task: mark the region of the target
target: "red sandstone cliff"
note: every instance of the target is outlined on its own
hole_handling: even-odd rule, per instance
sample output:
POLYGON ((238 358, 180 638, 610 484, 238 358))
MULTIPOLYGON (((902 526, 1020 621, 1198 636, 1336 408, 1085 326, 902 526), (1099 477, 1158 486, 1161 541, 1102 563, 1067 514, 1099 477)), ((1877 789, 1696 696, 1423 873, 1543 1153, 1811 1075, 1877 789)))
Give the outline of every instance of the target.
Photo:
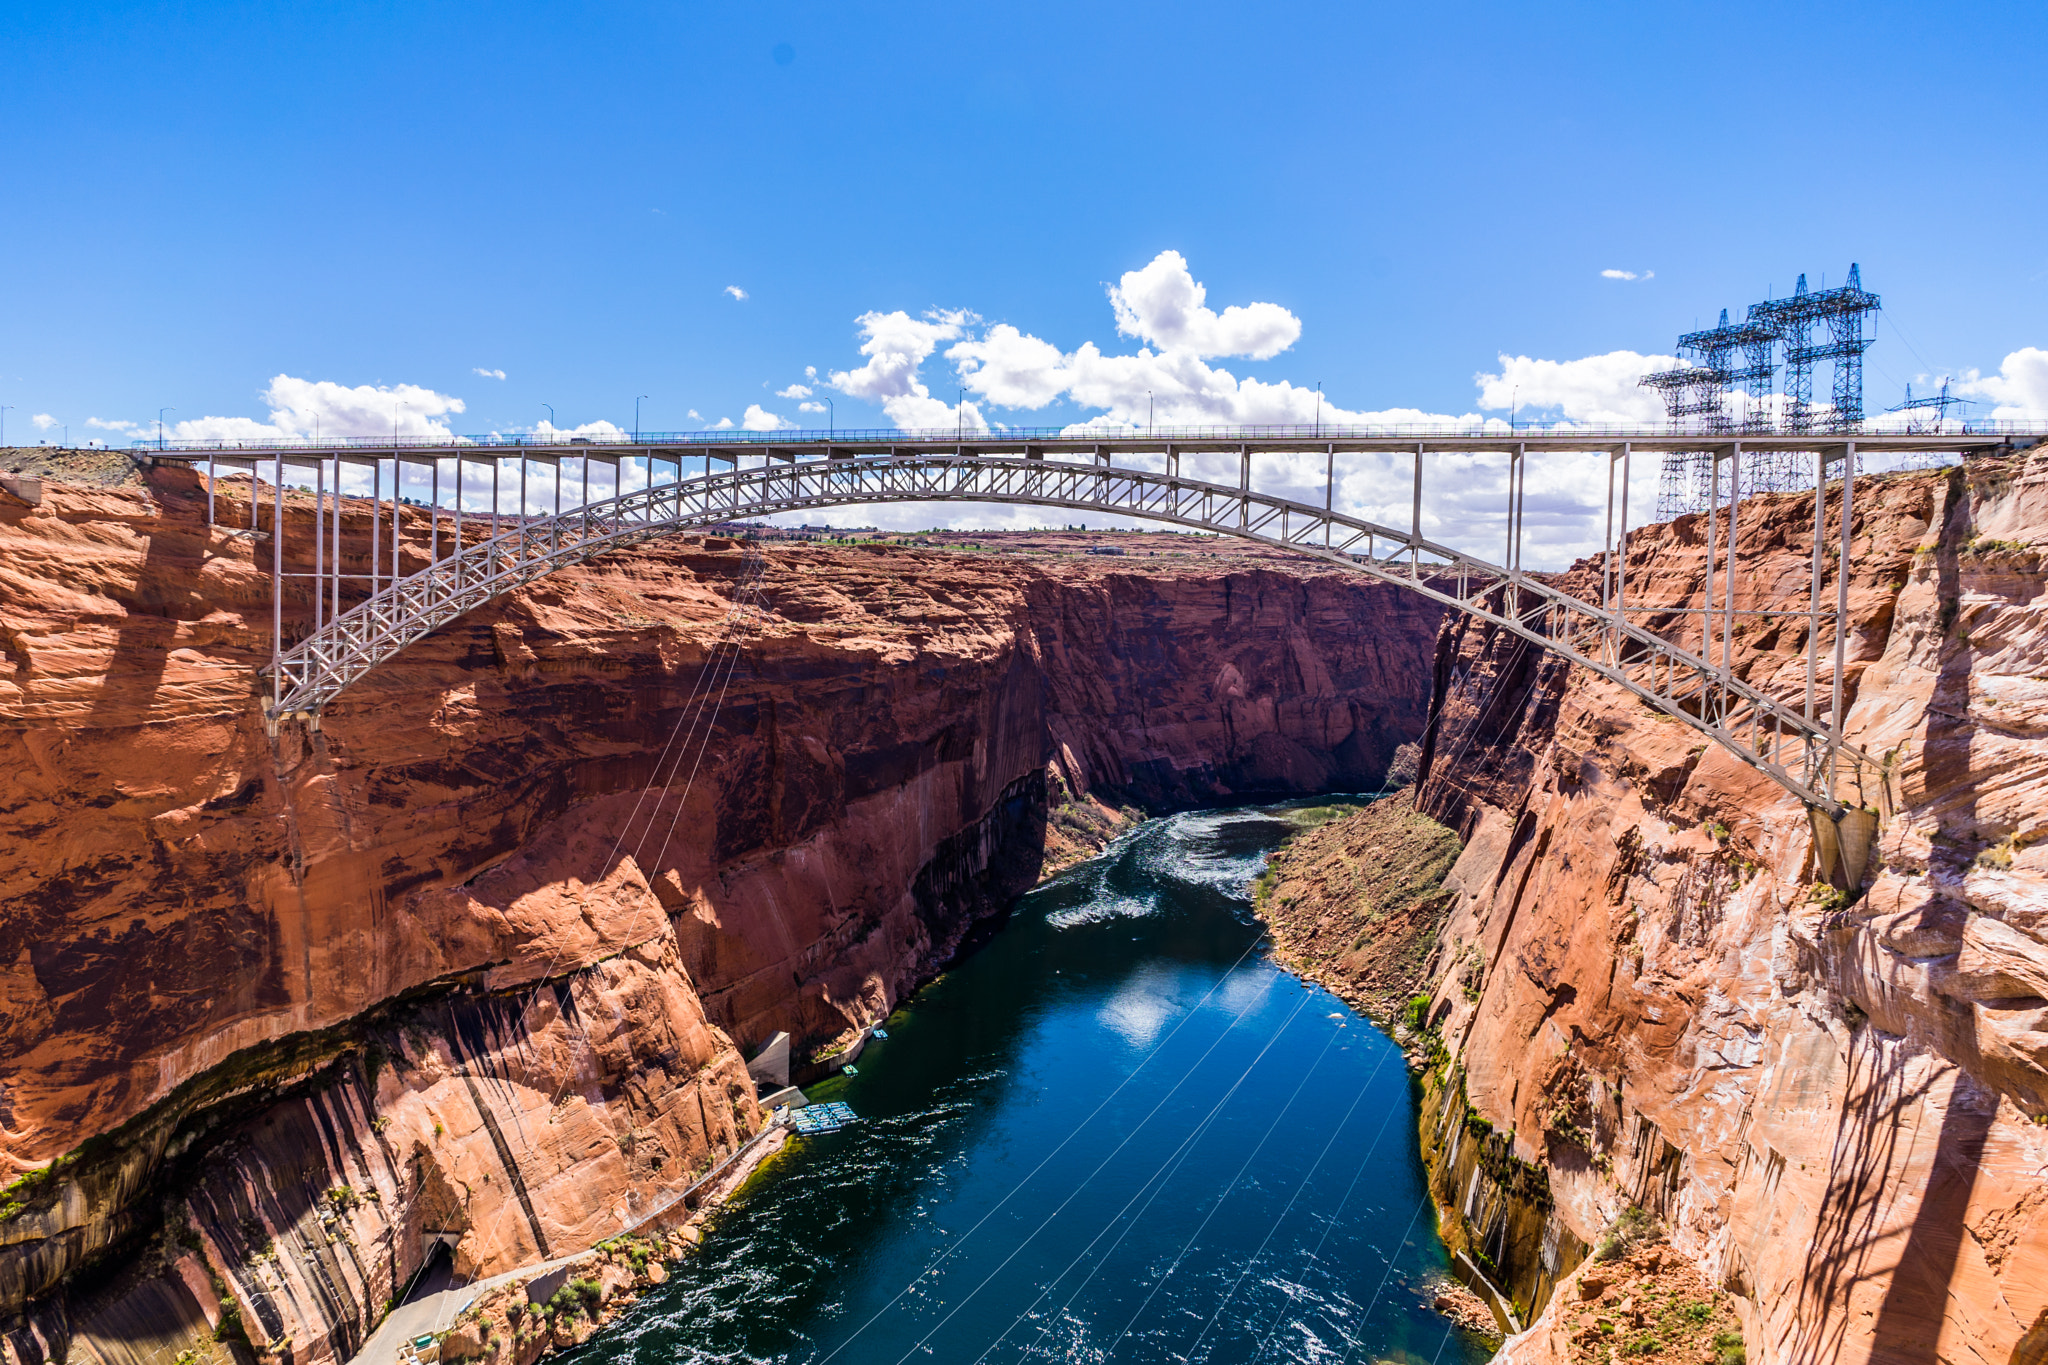
MULTIPOLYGON (((2048 457, 2035 454, 1859 484, 1848 650, 1849 737, 1888 762, 1892 789, 1868 886, 1853 902, 1816 883, 1812 834, 1796 799, 1608 685, 1462 620, 1447 623, 1418 806, 1460 833, 1465 850, 1445 883, 1457 896, 1441 934, 1431 1015, 1451 1053, 1449 1092, 1425 1120, 1455 1162, 1491 1124, 1491 1154, 1447 1195, 1522 1286, 1549 1292, 1568 1233, 1591 1244, 1632 1204, 1662 1219, 1678 1252, 1738 1297, 1751 1361, 2038 1362, 2048 1353, 2048 864, 2048 690, 2041 550, 2048 546, 2048 457), (1460 1127, 1457 1080, 1476 1113, 1460 1127)), ((1812 495, 1744 504, 1742 608, 1801 606, 1812 495)), ((1702 518, 1642 531, 1631 543, 1631 594, 1638 603, 1698 604, 1705 556, 1702 518)), ((1803 693, 1804 624, 1753 616, 1738 629, 1737 671, 1782 696, 1803 693)), ((1506 1349, 1514 1361, 1606 1358, 1555 1310, 1506 1349)), ((1695 642, 1698 624, 1674 612, 1656 626, 1695 642)))
MULTIPOLYGON (((41 506, 0 505, 0 1154, 0 1305, 9 1364, 64 1358, 75 1342, 109 1360, 213 1348, 201 1322, 223 1290, 256 1349, 299 1362, 347 1356, 440 1233, 472 1274, 580 1249, 674 1198, 760 1121, 740 1053, 784 1028, 807 1050, 881 1015, 951 954, 967 929, 1038 875, 1049 759, 1076 790, 1157 803, 1370 784, 1424 720, 1435 609, 1332 569, 1184 561, 1147 565, 920 551, 793 549, 752 557, 728 541, 675 539, 569 570, 464 618, 369 676, 327 712, 321 731, 265 736, 253 670, 268 658, 269 587, 246 538, 204 524, 204 494, 189 473, 156 470, 144 489, 47 486, 41 506)), ((360 572, 369 541, 358 509, 343 549, 360 572)), ((405 566, 419 567, 424 517, 408 511, 405 566)), ((309 626, 304 588, 287 599, 286 636, 309 626)), ((247 524, 246 486, 221 501, 226 526, 247 524)))

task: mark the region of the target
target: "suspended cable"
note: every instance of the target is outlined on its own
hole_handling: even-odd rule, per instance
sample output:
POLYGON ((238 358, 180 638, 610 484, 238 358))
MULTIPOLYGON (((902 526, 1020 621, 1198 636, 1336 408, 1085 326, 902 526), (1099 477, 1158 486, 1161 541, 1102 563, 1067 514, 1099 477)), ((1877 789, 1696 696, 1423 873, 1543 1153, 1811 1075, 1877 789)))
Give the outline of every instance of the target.
MULTIPOLYGON (((1423 1208, 1429 1205, 1431 1197, 1425 1175, 1423 1195, 1404 1232, 1387 1255, 1387 1266, 1373 1296, 1360 1316, 1361 1329, 1369 1323, 1370 1317, 1391 1278, 1394 1267, 1394 1257, 1407 1242, 1423 1208)), ((1347 1365, 1361 1338, 1351 1339, 1338 1365, 1347 1365)))
MULTIPOLYGON (((1230 1031, 1227 1027, 1210 1046, 1189 1073, 1161 1098, 1147 1114, 1074 1190, 979 1283, 950 1311, 898 1360, 897 1365, 901 1365, 917 1352, 986 1286, 996 1278, 1018 1254, 1063 1212, 1081 1192, 1136 1136, 1149 1121, 1195 1072, 1206 1058, 1230 1031)), ((1277 1031, 1268 1041, 1231 1087, 1232 1094, 1272 1046, 1279 1036, 1277 1031)), ((1269 994, 1274 980, 1281 974, 1276 971, 1250 1004, 1232 1022, 1231 1029, 1269 994)), ((1297 1003, 1294 1013, 1298 1013, 1306 999, 1305 994, 1303 1000, 1297 1003)), ((1290 1014, 1288 1022, 1294 1017, 1290 1014)), ((1287 1026, 1283 1023, 1281 1031, 1287 1026)))
MULTIPOLYGON (((691 705, 709 692, 708 683, 713 664, 724 645, 733 639, 733 627, 743 616, 742 600, 759 580, 766 560, 750 551, 748 561, 751 577, 743 581, 743 586, 729 609, 719 637, 700 671, 698 682, 681 709, 647 786, 642 788, 633 809, 621 826, 610 851, 601 865, 598 874, 601 879, 612 865, 645 797, 682 728, 684 720, 691 712, 691 705)), ((550 979, 564 952, 567 943, 558 942, 546 966, 536 981, 543 983, 550 979)), ((523 1117, 515 1105, 512 1112, 515 1127, 529 1158, 535 1155, 531 1140, 524 1130, 523 1117)), ((536 991, 523 1002, 514 1025, 515 1032, 524 1028, 536 991)), ((557 1104, 571 1077, 566 1074, 556 1092, 550 1097, 549 1111, 557 1104)), ((499 1209, 497 1231, 502 1230, 502 1222, 510 1213, 510 1203, 499 1209)), ((738 653, 738 644, 733 642, 734 658, 738 653)), ((587 1046, 588 1036, 585 1030, 582 1038, 587 1046)), ((668 780, 672 783, 674 773, 673 769, 668 780)), ((680 755, 675 766, 680 767, 680 755)), ((663 784, 665 798, 667 784, 663 784)))
MULTIPOLYGON (((1141 1223, 1146 1213, 1251 1073, 1249 1066, 1213 1104, 1205 1116, 1187 1134, 1175 1150, 1090 1241, 991 1345, 977 1359, 977 1364, 1033 1312, 1086 1257, 1109 1230, 1119 1224, 1141 1196, 1146 1196, 1135 1217, 1126 1223, 1100 1259, 1045 1324, 1019 1359, 1029 1359, 1043 1342, 1053 1322, 1063 1318, 1081 1293, 1112 1257, 1131 1229, 1141 1223)), ((1282 1032, 1309 1000, 1306 993, 1280 1027, 1282 1032)))
MULTIPOLYGON (((825 1365, 876 1322, 919 1283, 942 1267, 946 1260, 1024 1188, 1130 1084, 1235 973, 1263 940, 1263 935, 1253 937, 1239 957, 1210 987, 1202 997, 1090 1113, 1085 1117, 1028 1173, 958 1239, 945 1248, 935 1260, 869 1318, 850 1336, 819 1361, 817 1365, 825 1365)), ((1244 1016, 1241 1012, 1219 1035, 1219 1040, 1244 1016)))
MULTIPOLYGON (((1284 1104, 1277 1109, 1267 1129, 1223 1190, 1167 1270, 1155 1283, 1144 1301, 1110 1348, 1108 1355, 1113 1356, 1117 1346, 1143 1316, 1151 1301, 1172 1277, 1181 1263, 1198 1242, 1202 1234, 1260 1154, 1306 1085, 1314 1070, 1338 1035, 1334 1029, 1324 1047, 1284 1104)), ((1209 1328, 1205 1325, 1204 1331, 1197 1339, 1197 1347, 1209 1328)), ((1305 992, 1302 1004, 1310 997, 1305 992)))
POLYGON ((1372 1072, 1358 1092, 1305 1175, 1242 1271, 1204 1330, 1183 1358, 1191 1359, 1202 1339, 1217 1320, 1288 1217, 1301 1194, 1305 1192, 1324 1159, 1346 1128, 1352 1116, 1376 1079, 1388 1056, 1397 1054, 1390 1041, 1376 1061, 1372 1072))
MULTIPOLYGON (((1344 1195, 1326 1223, 1322 1235, 1306 1259, 1311 1267, 1319 1261, 1322 1251, 1363 1175, 1369 1169, 1383 1139, 1399 1109, 1391 1107, 1347 1187, 1344 1195)), ((1288 1305, 1283 1305, 1264 1335, 1254 1353, 1255 1359, 1261 1352, 1287 1314, 1288 1305)), ((1389 1054, 1382 1053, 1381 1062, 1389 1054)))

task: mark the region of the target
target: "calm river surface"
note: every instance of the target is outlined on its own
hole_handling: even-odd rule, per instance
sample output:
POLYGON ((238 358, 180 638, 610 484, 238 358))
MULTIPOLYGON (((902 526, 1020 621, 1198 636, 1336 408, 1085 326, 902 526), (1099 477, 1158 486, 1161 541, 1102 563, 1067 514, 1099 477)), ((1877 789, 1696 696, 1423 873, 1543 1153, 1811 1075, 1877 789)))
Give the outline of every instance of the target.
POLYGON ((1244 886, 1293 827, 1273 808, 1184 813, 1140 826, 1099 858, 1028 894, 995 940, 901 1009, 859 1061, 859 1075, 812 1088, 812 1098, 846 1100, 863 1121, 832 1135, 797 1140, 727 1208, 697 1254, 583 1354, 633 1362, 940 1362, 1379 1361, 1472 1365, 1488 1352, 1429 1309, 1424 1295, 1446 1266, 1424 1198, 1411 1085, 1396 1049, 1337 999, 1268 962, 1244 886))

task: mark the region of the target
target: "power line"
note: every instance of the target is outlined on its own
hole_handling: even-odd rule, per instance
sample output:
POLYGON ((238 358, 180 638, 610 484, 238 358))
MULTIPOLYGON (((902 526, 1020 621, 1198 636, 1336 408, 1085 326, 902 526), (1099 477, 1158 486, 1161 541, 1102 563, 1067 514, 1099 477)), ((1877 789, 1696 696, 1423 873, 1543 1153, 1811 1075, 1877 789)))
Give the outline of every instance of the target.
MULTIPOLYGON (((1050 1282, 1042 1293, 988 1349, 990 1351, 1035 1309, 1086 1256, 1108 1231, 1119 1223, 1137 1200, 1149 1188, 1151 1192, 1132 1220, 1125 1224, 1107 1250, 1046 1323, 1020 1358, 1025 1361, 1035 1354, 1056 1321, 1065 1315, 1086 1288, 1107 1264, 1131 1229, 1141 1223, 1152 1205, 1163 1191, 1250 1073, 1249 1066, 1238 1079, 1211 1107, 1207 1114, 1189 1133, 1161 1167, 1132 1197, 1076 1257, 1050 1282)), ((1285 1029, 1311 997, 1305 994, 1280 1028, 1285 1029)), ((1337 1036, 1333 1029, 1331 1041, 1337 1036)))
MULTIPOLYGON (((1269 994, 1274 980, 1280 975, 1276 972, 1269 976, 1265 985, 1259 993, 1217 1038, 1210 1047, 1184 1077, 1156 1103, 1151 1111, 1125 1135, 1124 1139, 1075 1188, 1038 1226, 964 1298, 898 1360, 897 1365, 901 1365, 915 1354, 969 1302, 984 1288, 1041 1232, 1050 1225, 1095 1177, 1135 1138, 1137 1134, 1194 1073, 1226 1036, 1245 1016, 1269 994)), ((1231 1088, 1232 1094, 1278 1038, 1277 1032, 1261 1050, 1231 1088)), ((1301 1008, 1301 1003, 1297 1003, 1296 1012, 1301 1008)))
MULTIPOLYGON (((1214 1217, 1277 1129, 1282 1118, 1305 1086, 1308 1078, 1306 1073, 1285 1105, 1280 1107, 1266 1131, 1230 1180, 1167 1270, 1155 1283, 1138 1309, 1110 1347, 1106 1357, 1113 1357, 1116 1348, 1143 1316, 1151 1301, 1172 1277, 1214 1217)), ((1268 1047, 1283 1033, 1288 1024, 1283 1024, 1281 1029, 1269 1040, 1268 1047)), ((1297 1014, 1310 996, 1305 992, 1302 1000, 1296 1007, 1297 1014)), ((1332 1041, 1336 1035, 1333 1030, 1332 1041)))
MULTIPOLYGON (((1353 1100, 1340 1120, 1288 1202, 1274 1222, 1272 1227, 1247 1265, 1247 1272, 1258 1260, 1286 1220, 1299 1198, 1306 1190, 1338 1138, 1346 1130, 1353 1115, 1383 1068, 1388 1055, 1398 1055, 1398 1050, 1389 1042, 1376 1061, 1372 1072, 1354 1096, 1353 1100)), ((1325 1226, 1325 1239, 1335 1220, 1333 1215, 1331 1223, 1325 1226)), ((1262 1337, 1258 1345, 1261 1350, 1266 1340, 1262 1337)), ((1386 1124, 1383 1120, 1381 1134, 1385 1131, 1386 1124)), ((1237 1286, 1233 1285, 1231 1296, 1235 1294, 1237 1286)), ((1377 1135, 1373 1146, 1376 1151, 1378 1139, 1377 1135)), ((1285 1316, 1284 1305, 1280 1316, 1285 1316)), ((1389 1119, 1395 1110, 1389 1110, 1389 1119)), ((1230 1300, 1227 1295, 1225 1305, 1230 1300)), ((1223 1309, 1219 1305, 1218 1314, 1223 1309)), ((1255 1349, 1254 1358, 1259 1353, 1255 1349)), ((1371 1154, 1369 1150, 1368 1161, 1371 1154)))
MULTIPOLYGON (((816 1364, 825 1365, 863 1333, 925 1278, 939 1269, 952 1254, 1039 1174, 1072 1140, 1088 1127, 1101 1112, 1157 1056, 1232 976, 1262 941, 1262 936, 1255 936, 1236 960, 1195 1004, 1134 1068, 1119 1081, 1118 1085, 1021 1180, 1014 1185, 1000 1200, 958 1239, 949 1245, 937 1258, 848 1337, 816 1364)), ((1241 1012, 1219 1035, 1218 1041, 1244 1016, 1241 1012)), ((1174 1086, 1175 1091, 1189 1077, 1185 1076, 1174 1086)))

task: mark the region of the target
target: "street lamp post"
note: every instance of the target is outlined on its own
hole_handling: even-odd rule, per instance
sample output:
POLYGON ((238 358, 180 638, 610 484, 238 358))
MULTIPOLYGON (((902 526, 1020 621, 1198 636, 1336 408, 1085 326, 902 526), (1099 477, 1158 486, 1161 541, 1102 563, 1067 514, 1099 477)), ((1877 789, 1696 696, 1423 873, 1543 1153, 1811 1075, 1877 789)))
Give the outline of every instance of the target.
POLYGON ((824 400, 828 408, 828 441, 832 440, 836 433, 836 410, 831 399, 825 396, 824 400))
POLYGON ((555 412, 551 404, 543 402, 541 405, 547 409, 549 413, 549 424, 551 437, 556 427, 555 412))
POLYGON ((641 395, 636 397, 634 440, 636 444, 640 441, 641 432, 640 421, 640 402, 649 395, 641 395))
POLYGON ((1148 440, 1153 433, 1154 427, 1153 417, 1154 413, 1154 403, 1152 391, 1147 391, 1148 401, 1148 440))
POLYGON ((1315 422, 1315 431, 1318 438, 1320 435, 1320 408, 1323 396, 1322 389, 1322 381, 1318 381, 1316 388, 1317 392, 1315 422))
MULTIPOLYGON (((173 404, 159 408, 158 424, 159 428, 159 450, 165 449, 165 436, 163 414, 168 411, 177 410, 173 404)), ((280 471, 280 483, 282 476, 280 471)))
POLYGON ((15 405, 0 405, 0 447, 5 447, 4 428, 4 412, 12 409, 15 405))

